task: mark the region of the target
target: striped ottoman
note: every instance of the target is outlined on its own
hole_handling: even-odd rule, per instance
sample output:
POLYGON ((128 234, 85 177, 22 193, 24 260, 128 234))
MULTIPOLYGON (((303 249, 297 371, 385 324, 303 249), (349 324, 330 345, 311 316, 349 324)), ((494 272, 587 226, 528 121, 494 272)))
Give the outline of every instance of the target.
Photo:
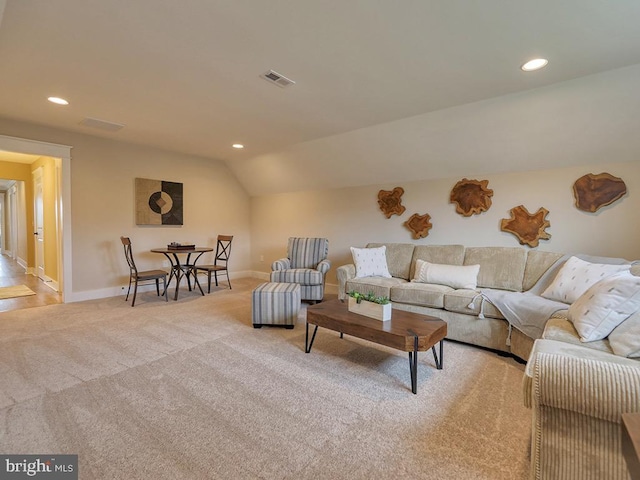
POLYGON ((254 328, 260 328, 264 325, 279 325, 289 329, 293 329, 297 319, 300 308, 301 298, 300 288, 299 284, 293 283, 285 283, 269 282, 261 284, 253 291, 252 298, 252 319, 254 328))

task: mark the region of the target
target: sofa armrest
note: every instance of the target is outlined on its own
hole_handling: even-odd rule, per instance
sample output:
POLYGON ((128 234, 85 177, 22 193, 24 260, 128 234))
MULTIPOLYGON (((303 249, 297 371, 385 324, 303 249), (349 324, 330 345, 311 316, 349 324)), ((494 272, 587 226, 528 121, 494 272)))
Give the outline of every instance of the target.
POLYGON ((316 270, 320 271, 323 275, 327 273, 329 270, 331 266, 331 264, 330 260, 326 259, 318 263, 317 267, 316 265, 316 270))
POLYGON ((289 269, 291 264, 289 259, 287 258, 283 258, 277 260, 272 263, 271 270, 274 271, 281 270, 285 270, 289 269))
POLYGON ((533 407, 537 409, 541 406, 571 411, 587 416, 615 423, 620 423, 622 413, 640 411, 640 366, 623 365, 618 363, 549 353, 538 353, 534 360, 532 394, 533 407))
POLYGON ((338 298, 343 301, 346 297, 346 292, 345 290, 347 281, 355 277, 356 272, 354 264, 349 264, 338 267, 337 271, 338 289, 338 298))

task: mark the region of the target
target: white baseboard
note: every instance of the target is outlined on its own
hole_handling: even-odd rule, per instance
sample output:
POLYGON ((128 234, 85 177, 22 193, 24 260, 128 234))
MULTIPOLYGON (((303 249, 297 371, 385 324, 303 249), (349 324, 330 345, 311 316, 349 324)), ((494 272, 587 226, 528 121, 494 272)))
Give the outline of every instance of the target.
POLYGON ((251 275, 252 278, 257 278, 261 280, 268 281, 270 280, 270 273, 265 272, 261 272, 253 271, 251 275))
MULTIPOLYGON (((123 286, 117 286, 101 289, 91 290, 76 292, 67 292, 65 295, 65 303, 70 303, 105 298, 120 296, 124 296, 127 291, 127 284, 123 286)), ((251 271, 230 272, 230 280, 241 278, 255 278, 269 282, 270 274, 266 272, 251 271)), ((331 294, 337 294, 339 285, 326 283, 325 288, 326 293, 331 294)), ((139 286, 138 292, 142 292, 155 291, 155 285, 153 284, 139 286)))
MULTIPOLYGON (((101 289, 91 290, 76 292, 66 292, 65 297, 65 303, 71 303, 90 300, 113 297, 126 295, 128 287, 128 283, 121 286, 117 286, 101 289)), ((239 278, 253 277, 255 272, 249 271, 242 271, 240 272, 234 272, 230 273, 230 279, 233 280, 239 278)), ((138 286, 138 293, 142 292, 155 291, 155 284, 147 284, 138 286)))
POLYGON ((25 273, 30 274, 32 273, 33 269, 28 267, 27 261, 21 258, 22 257, 17 257, 16 260, 17 264, 23 268, 25 269, 25 273))
POLYGON ((48 287, 57 292, 59 292, 59 286, 58 282, 49 277, 45 275, 44 284, 48 287))

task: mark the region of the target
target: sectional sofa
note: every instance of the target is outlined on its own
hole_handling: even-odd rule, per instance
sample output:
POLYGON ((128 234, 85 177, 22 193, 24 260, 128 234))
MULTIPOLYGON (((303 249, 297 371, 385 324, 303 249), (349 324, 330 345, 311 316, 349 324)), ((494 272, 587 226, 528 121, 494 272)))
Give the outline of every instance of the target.
POLYGON ((363 293, 373 292, 377 295, 390 297, 395 309, 417 312, 438 317, 448 322, 448 334, 447 338, 513 354, 526 361, 533 347, 534 339, 511 327, 498 309, 480 296, 480 289, 494 289, 518 292, 529 290, 554 263, 561 258, 562 254, 532 250, 528 251, 518 247, 466 247, 462 245, 419 245, 400 243, 369 243, 366 248, 386 247, 386 261, 391 277, 373 276, 357 278, 355 264, 340 266, 337 270, 339 299, 344 299, 347 292, 354 290, 363 293), (480 265, 475 289, 455 288, 445 285, 411 282, 415 275, 415 267, 418 260, 444 265, 480 265))
MULTIPOLYGON (((422 245, 391 243, 369 243, 367 249, 380 250, 383 246, 389 275, 357 276, 354 263, 337 268, 339 298, 344 299, 349 291, 388 296, 396 309, 416 312, 439 317, 448 323, 447 338, 511 354, 528 361, 523 379, 524 404, 533 410, 531 466, 531 478, 596 478, 627 479, 628 475, 621 447, 621 413, 640 411, 640 313, 632 314, 605 338, 584 342, 575 327, 579 323, 569 315, 580 303, 574 298, 559 300, 556 306, 541 297, 560 282, 560 272, 570 255, 511 247, 467 247, 460 245, 422 245), (491 302, 502 295, 535 302, 543 301, 535 324, 513 323, 511 303, 491 302), (455 267, 479 266, 475 285, 456 284, 455 267), (438 283, 430 283, 423 277, 425 262, 445 268, 438 283)), ((600 257, 594 260, 602 264, 619 265, 623 275, 640 275, 640 265, 620 259, 600 257)), ((640 303, 640 278, 633 277, 631 305, 619 308, 636 308, 640 303)))

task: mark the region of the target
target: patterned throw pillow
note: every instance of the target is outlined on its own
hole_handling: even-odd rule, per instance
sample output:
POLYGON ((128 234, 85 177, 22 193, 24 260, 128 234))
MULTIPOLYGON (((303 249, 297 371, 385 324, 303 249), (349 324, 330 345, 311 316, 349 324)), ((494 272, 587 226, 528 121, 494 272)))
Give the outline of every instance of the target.
POLYGON ((391 278, 388 268, 386 258, 386 246, 382 246, 375 248, 359 248, 351 247, 353 259, 356 269, 356 278, 378 276, 391 278))
POLYGON ((466 266, 456 265, 434 264, 418 259, 416 262, 415 276, 413 282, 436 284, 449 286, 458 289, 476 289, 478 276, 480 265, 470 265, 466 266))
POLYGON ((565 263, 561 268, 551 284, 544 291, 541 296, 551 300, 572 304, 593 285, 603 279, 616 273, 629 270, 631 265, 619 265, 590 263, 572 256, 565 263))
POLYGON ((571 305, 568 311, 568 317, 573 323, 583 342, 587 342, 604 339, 619 325, 640 309, 640 277, 634 276, 628 270, 610 276, 598 282, 592 286, 579 298, 571 305))

